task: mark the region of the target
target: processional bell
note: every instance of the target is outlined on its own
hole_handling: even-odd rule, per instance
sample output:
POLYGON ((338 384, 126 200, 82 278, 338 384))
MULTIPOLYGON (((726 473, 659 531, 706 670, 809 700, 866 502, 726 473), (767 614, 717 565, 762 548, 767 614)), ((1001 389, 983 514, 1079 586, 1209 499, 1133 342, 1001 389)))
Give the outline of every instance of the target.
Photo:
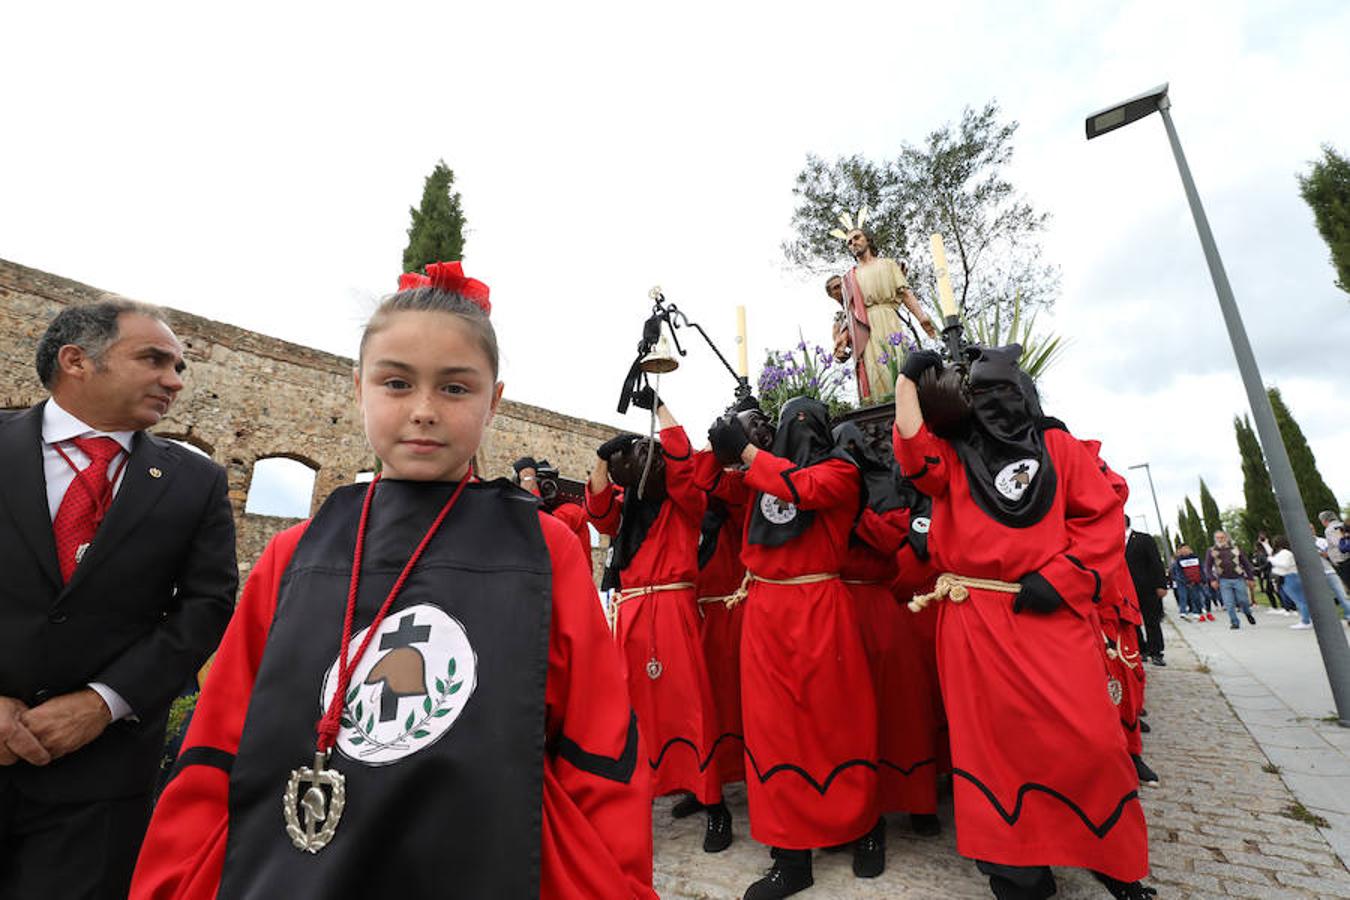
POLYGON ((649 374, 665 374, 676 370, 679 366, 678 360, 672 352, 664 327, 662 327, 659 339, 655 345, 641 360, 639 366, 642 372, 649 374))

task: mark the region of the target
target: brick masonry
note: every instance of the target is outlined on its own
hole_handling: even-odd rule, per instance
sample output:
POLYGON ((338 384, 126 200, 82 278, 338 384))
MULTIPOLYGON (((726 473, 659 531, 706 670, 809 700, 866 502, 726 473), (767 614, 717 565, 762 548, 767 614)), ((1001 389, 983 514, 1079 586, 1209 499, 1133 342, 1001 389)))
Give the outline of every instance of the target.
MULTIPOLYGON (((281 456, 302 462, 316 471, 312 510, 333 490, 374 467, 374 457, 364 439, 352 396, 353 360, 168 308, 165 317, 184 344, 189 367, 184 390, 155 432, 193 444, 227 468, 231 501, 235 509, 241 573, 246 573, 274 532, 299 520, 247 514, 243 511, 256 461, 281 456)), ((49 322, 64 306, 114 298, 115 294, 0 259, 0 409, 27 408, 46 396, 33 371, 34 347, 49 322)), ((615 428, 505 399, 477 457, 479 470, 486 478, 511 474, 510 463, 521 455, 547 456, 566 477, 585 480, 597 445, 615 432, 615 428)))

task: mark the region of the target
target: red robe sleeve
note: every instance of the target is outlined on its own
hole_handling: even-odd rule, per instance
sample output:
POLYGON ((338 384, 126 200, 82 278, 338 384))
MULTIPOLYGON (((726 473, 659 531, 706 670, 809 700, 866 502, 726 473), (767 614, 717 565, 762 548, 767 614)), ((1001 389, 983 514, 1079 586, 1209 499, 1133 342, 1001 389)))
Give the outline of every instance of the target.
POLYGON ((1040 569, 1039 574, 1046 579, 1074 610, 1087 619, 1095 613, 1094 604, 1102 597, 1103 575, 1111 573, 1118 562, 1123 524, 1122 503, 1098 465, 1097 460, 1081 443, 1066 432, 1054 430, 1045 433, 1047 443, 1051 449, 1060 489, 1065 491, 1065 525, 1067 546, 1040 569))
POLYGON ((854 527, 855 533, 860 540, 880 553, 889 556, 897 554, 907 536, 910 516, 908 509, 896 509, 878 514, 870 508, 865 507, 854 527))
POLYGON ((135 900, 208 900, 215 897, 223 869, 227 835, 229 770, 240 741, 244 720, 275 610, 280 580, 308 523, 304 522, 274 536, 252 569, 203 687, 173 775, 157 804, 138 859, 129 897, 135 900))
POLYGON ((919 490, 931 497, 938 497, 946 492, 949 475, 949 445, 931 433, 925 423, 914 436, 908 439, 902 438, 897 427, 893 427, 893 444, 902 475, 912 481, 919 490))
POLYGON ((617 534, 622 506, 622 493, 612 484, 608 484, 599 492, 593 492, 588 480, 585 487, 585 498, 584 511, 592 523, 600 533, 610 536, 617 534))
POLYGON ((685 431, 680 425, 660 430, 659 436, 666 467, 665 478, 667 495, 682 511, 696 523, 701 521, 707 506, 707 494, 696 485, 697 465, 692 447, 685 431))
POLYGON ((566 528, 541 513, 541 522, 553 565, 553 605, 546 696, 546 726, 550 751, 545 761, 541 897, 613 900, 657 897, 652 888, 652 837, 648 766, 639 764, 643 757, 619 654, 609 631, 591 575, 566 528))
POLYGON ((591 539, 589 527, 589 518, 582 507, 576 503, 566 502, 556 507, 551 513, 556 519, 564 524, 573 532, 586 560, 591 560, 591 539))
POLYGON ((831 458, 812 466, 800 467, 795 463, 762 450, 756 454, 745 478, 746 486, 794 504, 802 510, 824 509, 860 502, 860 476, 856 467, 842 460, 831 458))
POLYGON ((732 506, 744 506, 749 500, 750 490, 744 485, 744 472, 737 469, 727 469, 722 466, 711 451, 704 450, 695 454, 693 480, 695 486, 709 495, 723 501, 732 506))

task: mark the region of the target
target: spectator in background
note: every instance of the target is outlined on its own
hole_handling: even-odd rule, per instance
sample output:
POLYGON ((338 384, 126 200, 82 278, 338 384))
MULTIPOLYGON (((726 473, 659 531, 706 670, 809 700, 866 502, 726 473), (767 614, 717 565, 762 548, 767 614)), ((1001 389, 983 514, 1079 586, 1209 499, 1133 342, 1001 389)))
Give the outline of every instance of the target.
POLYGON ((1252 562, 1260 589, 1264 592, 1271 607, 1267 614, 1281 614, 1286 611, 1282 609, 1281 598, 1273 580, 1270 560, 1274 550, 1266 534, 1263 530, 1258 534, 1252 550, 1252 562))
POLYGON ((1178 550, 1170 571, 1170 575, 1175 589, 1180 614, 1182 618, 1195 621, 1213 620, 1212 614, 1207 615, 1203 607, 1203 588, 1204 574, 1200 560, 1188 544, 1182 544, 1178 550))
POLYGON ((1206 553, 1204 564, 1210 585, 1217 591, 1229 617, 1231 630, 1241 628, 1235 608, 1240 606, 1249 624, 1257 624, 1251 609, 1250 591, 1254 585, 1255 573, 1246 554, 1231 543, 1228 534, 1222 530, 1214 533, 1215 544, 1206 553))
POLYGON ((1162 599, 1167 593, 1165 568, 1157 543, 1151 535, 1133 531, 1130 526, 1130 518, 1125 516, 1126 542, 1125 549, 1126 563, 1134 585, 1144 624, 1145 639, 1141 646, 1141 656, 1150 659, 1156 666, 1166 666, 1163 655, 1164 645, 1161 623, 1163 612, 1162 599))
POLYGON ((1287 539, 1282 535, 1275 538, 1273 544, 1275 550, 1270 559, 1274 574, 1282 579, 1282 590, 1295 602, 1301 621, 1289 627, 1294 630, 1304 630, 1312 628, 1307 601, 1296 565, 1293 553, 1289 550, 1287 539))
POLYGON ((1331 541, 1319 535, 1315 526, 1310 523, 1319 554, 1323 572, 1342 610, 1350 616, 1350 603, 1347 599, 1345 587, 1342 583, 1330 557, 1331 541))
POLYGON ((1350 539, 1350 533, 1338 515, 1333 511, 1328 510, 1319 513, 1319 518, 1324 530, 1324 539, 1328 542, 1327 555, 1344 587, 1350 588, 1350 547, 1343 547, 1350 539))

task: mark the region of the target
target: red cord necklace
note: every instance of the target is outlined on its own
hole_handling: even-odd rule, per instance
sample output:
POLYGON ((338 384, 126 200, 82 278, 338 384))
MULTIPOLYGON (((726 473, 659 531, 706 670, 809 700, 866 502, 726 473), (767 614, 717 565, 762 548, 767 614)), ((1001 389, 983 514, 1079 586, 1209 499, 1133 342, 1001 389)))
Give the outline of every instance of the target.
POLYGON ((337 687, 324 715, 317 724, 316 750, 313 768, 303 767, 292 771, 285 793, 285 815, 287 834, 298 849, 315 854, 332 840, 345 803, 345 779, 341 772, 325 767, 341 726, 341 716, 350 679, 421 556, 474 475, 471 466, 415 548, 377 613, 355 655, 348 660, 368 519, 376 485, 381 480, 378 474, 366 489, 359 521, 337 665, 337 687), (311 785, 301 798, 299 787, 303 782, 311 785), (330 788, 326 799, 322 787, 330 788))

